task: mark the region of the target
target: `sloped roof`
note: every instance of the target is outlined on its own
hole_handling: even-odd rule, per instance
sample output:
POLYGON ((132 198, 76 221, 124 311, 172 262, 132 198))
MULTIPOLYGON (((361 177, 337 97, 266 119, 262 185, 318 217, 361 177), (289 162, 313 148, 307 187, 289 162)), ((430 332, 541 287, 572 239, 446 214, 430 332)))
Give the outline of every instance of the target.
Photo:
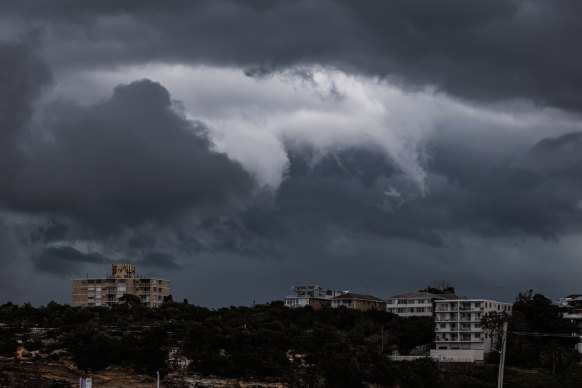
POLYGON ((337 296, 331 299, 334 300, 341 300, 352 299, 367 300, 380 302, 384 302, 385 301, 381 299, 371 295, 364 294, 360 294, 348 292, 338 296, 337 296))

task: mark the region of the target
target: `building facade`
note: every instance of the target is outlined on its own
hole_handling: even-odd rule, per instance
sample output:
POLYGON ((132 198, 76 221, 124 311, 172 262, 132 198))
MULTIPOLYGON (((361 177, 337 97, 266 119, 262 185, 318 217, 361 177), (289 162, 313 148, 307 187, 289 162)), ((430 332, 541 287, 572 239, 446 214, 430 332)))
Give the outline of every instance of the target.
POLYGON ((386 302, 381 299, 371 295, 351 293, 351 292, 342 293, 342 294, 331 299, 331 308, 343 307, 360 310, 376 309, 381 310, 386 310, 386 302))
POLYGON ((142 305, 149 307, 157 307, 162 303, 165 297, 170 295, 170 281, 163 279, 159 279, 147 277, 136 276, 135 265, 131 264, 112 264, 112 274, 102 278, 82 278, 72 279, 72 307, 90 307, 109 306, 120 303, 120 299, 123 295, 127 294, 136 296, 140 298, 142 305))
POLYGON ((434 312, 434 300, 456 299, 459 298, 453 294, 436 294, 428 292, 419 291, 395 295, 387 299, 387 311, 398 315, 402 317, 432 317, 434 312))
POLYGON ((498 339, 482 329, 481 320, 485 314, 492 312, 511 314, 512 304, 482 299, 450 299, 446 300, 435 300, 435 348, 430 351, 431 357, 438 360, 466 362, 483 361, 485 354, 490 352, 498 339))
POLYGON ((580 353, 582 353, 582 294, 572 294, 558 300, 554 302, 560 309, 563 318, 576 326, 576 333, 581 340, 575 345, 575 349, 580 353))
POLYGON ((343 291, 337 291, 330 288, 324 288, 318 285, 297 285, 290 288, 294 292, 292 295, 288 295, 285 299, 285 306, 292 308, 300 308, 310 306, 315 309, 319 309, 323 307, 331 307, 331 300, 334 296, 341 295, 343 291))

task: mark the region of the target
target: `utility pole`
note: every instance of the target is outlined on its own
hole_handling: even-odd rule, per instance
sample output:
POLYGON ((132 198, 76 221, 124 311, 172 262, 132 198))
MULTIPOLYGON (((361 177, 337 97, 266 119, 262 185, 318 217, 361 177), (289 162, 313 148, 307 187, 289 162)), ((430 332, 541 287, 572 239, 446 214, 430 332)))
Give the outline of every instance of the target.
POLYGON ((502 342, 502 346, 499 364, 498 384, 497 386, 498 388, 502 388, 503 386, 504 368, 506 349, 507 337, 508 323, 506 320, 503 324, 502 342))
POLYGON ((382 323, 381 328, 381 354, 383 354, 384 350, 384 327, 382 323))

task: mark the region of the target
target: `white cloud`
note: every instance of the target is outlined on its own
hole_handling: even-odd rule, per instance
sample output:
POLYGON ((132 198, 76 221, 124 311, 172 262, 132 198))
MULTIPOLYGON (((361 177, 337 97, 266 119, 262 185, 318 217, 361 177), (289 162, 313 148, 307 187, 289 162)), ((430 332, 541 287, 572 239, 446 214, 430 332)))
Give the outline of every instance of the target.
POLYGON ((513 101, 511 107, 513 114, 499 106, 476 106, 460 102, 429 90, 407 92, 399 89, 382 80, 351 75, 338 71, 318 67, 280 72, 256 79, 247 76, 240 69, 158 64, 119 68, 115 70, 57 74, 57 86, 51 96, 62 96, 76 99, 82 103, 92 103, 110 94, 115 85, 143 78, 148 78, 159 82, 169 89, 173 98, 182 102, 186 113, 190 118, 202 120, 211 127, 211 136, 219 149, 240 162, 255 175, 262 184, 277 188, 283 178, 288 161, 284 146, 284 142, 309 144, 324 154, 350 146, 379 147, 399 167, 421 192, 425 192, 426 173, 423 167, 426 140, 440 131, 463 130, 469 137, 473 132, 477 142, 485 134, 491 138, 504 130, 503 141, 531 141, 533 132, 539 132, 541 136, 556 135, 548 132, 548 127, 562 133, 581 126, 557 110, 537 110, 530 105, 513 101))

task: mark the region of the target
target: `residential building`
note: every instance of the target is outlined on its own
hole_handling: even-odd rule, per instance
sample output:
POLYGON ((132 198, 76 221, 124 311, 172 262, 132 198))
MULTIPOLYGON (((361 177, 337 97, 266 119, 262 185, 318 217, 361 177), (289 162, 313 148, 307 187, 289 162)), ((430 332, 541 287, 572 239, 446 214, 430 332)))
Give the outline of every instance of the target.
POLYGON ((576 334, 579 336, 580 340, 575 346, 575 349, 580 353, 582 353, 582 294, 572 294, 560 299, 554 303, 559 306, 562 314, 563 319, 567 320, 572 323, 576 325, 576 334))
POLYGON ((297 285, 290 288, 295 294, 289 295, 285 298, 285 306, 292 308, 299 308, 307 306, 310 306, 315 309, 319 309, 323 307, 331 307, 331 299, 335 296, 342 294, 342 291, 337 291, 330 288, 324 288, 318 285, 297 285))
POLYGON ((438 360, 451 361, 461 361, 471 362, 484 360, 484 355, 490 352, 492 347, 496 345, 497 338, 481 328, 481 319, 486 314, 492 312, 511 314, 512 304, 483 299, 448 299, 446 300, 435 300, 435 348, 430 351, 431 357, 438 360))
POLYGON ((119 299, 126 294, 134 295, 140 298, 142 305, 149 307, 155 307, 160 305, 163 301, 164 297, 170 295, 170 282, 167 280, 140 276, 136 275, 135 265, 131 264, 112 264, 112 274, 102 278, 82 278, 72 279, 72 307, 86 307, 109 306, 119 303, 119 299))
POLYGON ((386 310, 386 302, 381 299, 371 295, 359 294, 348 292, 342 294, 331 299, 331 308, 344 307, 360 310, 376 309, 381 310, 386 310))
POLYGON ((432 317, 434 312, 434 300, 454 299, 459 299, 455 294, 438 294, 421 291, 395 295, 387 299, 387 311, 398 315, 402 317, 432 317))

